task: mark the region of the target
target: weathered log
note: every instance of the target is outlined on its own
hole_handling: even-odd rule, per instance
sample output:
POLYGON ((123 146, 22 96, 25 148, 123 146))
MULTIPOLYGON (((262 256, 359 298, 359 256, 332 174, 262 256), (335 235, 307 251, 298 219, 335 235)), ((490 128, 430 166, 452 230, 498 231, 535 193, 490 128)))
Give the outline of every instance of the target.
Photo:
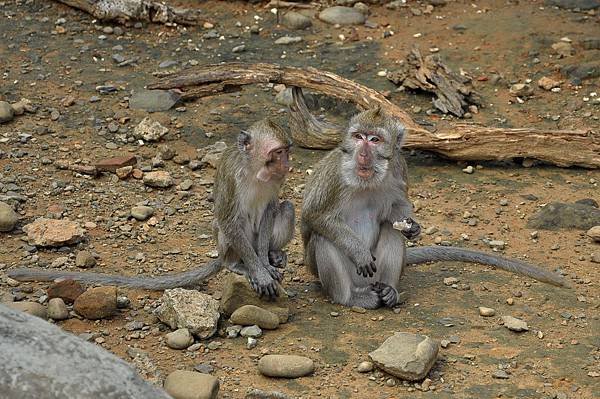
POLYGON ((84 341, 39 318, 8 308, 0 303, 0 390, 2 398, 46 398, 50 399, 69 398, 153 398, 164 399, 171 398, 165 392, 151 385, 140 377, 130 365, 97 345, 84 341))
POLYGON ((155 23, 174 23, 186 25, 197 25, 203 22, 200 14, 200 10, 194 9, 186 9, 169 6, 163 3, 147 0, 55 0, 72 7, 86 12, 98 19, 104 21, 116 21, 121 23, 132 20, 139 21, 145 21, 155 23))
POLYGON ((418 48, 414 47, 400 65, 399 69, 388 73, 387 78, 395 84, 413 90, 419 90, 432 93, 437 97, 432 100, 434 106, 443 113, 450 113, 461 118, 470 105, 481 105, 481 98, 469 85, 471 78, 455 73, 443 63, 439 56, 433 54, 423 57, 418 48))
MULTIPOLYGON (((237 89, 244 85, 259 83, 272 83, 307 88, 346 101, 352 102, 363 110, 377 105, 381 106, 383 111, 398 119, 406 126, 408 135, 405 147, 435 152, 455 160, 501 160, 515 158, 528 158, 535 159, 559 166, 579 166, 589 168, 600 168, 600 133, 589 130, 538 130, 529 128, 517 129, 491 128, 474 125, 458 124, 447 129, 433 133, 421 127, 405 112, 377 91, 332 73, 311 68, 302 69, 269 64, 226 63, 198 67, 172 77, 167 77, 147 87, 151 89, 169 89, 178 88, 184 91, 183 98, 188 99, 209 96, 237 89)), ((326 137, 319 138, 318 142, 307 137, 300 145, 312 148, 333 148, 339 140, 339 130, 329 129, 326 137)))

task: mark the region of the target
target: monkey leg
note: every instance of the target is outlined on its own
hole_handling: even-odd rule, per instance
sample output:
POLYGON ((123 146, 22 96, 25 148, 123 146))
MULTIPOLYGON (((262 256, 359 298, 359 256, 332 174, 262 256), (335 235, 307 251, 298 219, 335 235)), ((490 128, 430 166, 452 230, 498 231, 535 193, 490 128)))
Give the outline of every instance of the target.
POLYGON ((270 265, 276 268, 285 268, 287 264, 287 254, 281 249, 284 247, 290 242, 293 237, 294 232, 295 218, 294 205, 289 201, 282 201, 275 210, 273 230, 269 244, 269 251, 268 255, 270 265))
POLYGON ((405 245, 402 233, 392 228, 390 223, 381 224, 381 228, 378 241, 374 252, 376 259, 377 272, 375 277, 376 281, 372 286, 386 306, 391 307, 395 306, 398 301, 398 293, 399 285, 405 263, 405 245))
POLYGON ((313 234, 310 242, 308 248, 315 252, 309 256, 313 257, 318 271, 318 275, 324 290, 333 302, 342 304, 346 306, 357 306, 370 309, 381 307, 382 301, 378 293, 370 284, 372 278, 364 278, 356 273, 356 267, 353 262, 332 243, 328 240, 319 235, 313 234))

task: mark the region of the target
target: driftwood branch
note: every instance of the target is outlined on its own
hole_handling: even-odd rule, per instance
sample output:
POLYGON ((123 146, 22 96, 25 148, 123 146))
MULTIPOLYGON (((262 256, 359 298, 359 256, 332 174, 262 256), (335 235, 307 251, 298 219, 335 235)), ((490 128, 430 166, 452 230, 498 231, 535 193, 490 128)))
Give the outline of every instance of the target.
MULTIPOLYGON (((305 88, 356 104, 362 110, 378 105, 387 113, 401 121, 406 126, 408 135, 405 147, 435 152, 455 160, 500 160, 514 158, 530 158, 561 166, 578 166, 590 168, 600 168, 600 133, 587 130, 569 130, 563 131, 551 130, 488 128, 475 125, 458 124, 446 130, 433 133, 416 124, 409 115, 377 91, 332 73, 311 68, 303 69, 267 64, 228 63, 199 67, 173 77, 164 78, 156 83, 149 85, 149 89, 169 89, 178 88, 183 90, 183 99, 189 99, 208 96, 239 89, 243 85, 262 83, 272 83, 305 88)), ((340 130, 329 125, 329 129, 323 129, 325 136, 313 141, 308 135, 303 139, 299 131, 294 134, 299 145, 311 148, 333 148, 339 140, 340 130)))
POLYGON ((174 23, 186 25, 197 25, 202 23, 200 16, 200 11, 195 9, 187 9, 172 7, 160 2, 145 0, 55 0, 72 7, 82 10, 103 21, 117 21, 122 23, 130 20, 158 23, 174 23))

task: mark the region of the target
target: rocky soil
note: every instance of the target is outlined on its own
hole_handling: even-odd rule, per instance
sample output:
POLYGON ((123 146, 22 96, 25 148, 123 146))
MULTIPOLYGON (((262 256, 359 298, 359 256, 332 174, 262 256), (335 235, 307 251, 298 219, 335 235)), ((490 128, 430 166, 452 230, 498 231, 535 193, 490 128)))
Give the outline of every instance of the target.
MULTIPOLYGON (((405 303, 397 308, 368 311, 333 305, 321 294, 317 280, 302 267, 302 248, 299 233, 288 249, 290 261, 283 282, 289 298, 284 305, 270 304, 255 327, 234 327, 223 314, 217 324, 210 313, 197 318, 203 329, 160 315, 161 292, 104 287, 86 291, 73 283, 20 283, 5 276, 12 267, 33 267, 132 275, 157 275, 201 266, 217 255, 211 233, 213 169, 223 148, 232 143, 236 133, 262 117, 273 116, 286 124, 283 88, 266 84, 248 87, 244 91, 182 104, 175 93, 154 94, 143 91, 144 86, 173 72, 192 71, 195 65, 230 61, 269 62, 328 70, 385 92, 427 128, 464 121, 440 113, 432 105, 430 95, 399 89, 386 78, 415 44, 425 53, 437 53, 454 70, 470 76, 484 104, 467 112, 468 121, 490 126, 600 129, 600 9, 597 1, 401 1, 360 4, 350 11, 320 13, 326 6, 278 18, 264 2, 176 1, 178 5, 201 8, 207 21, 199 27, 102 23, 81 12, 50 0, 0 0, 0 300, 39 316, 114 353, 134 365, 148 382, 179 387, 192 371, 217 377, 222 398, 267 397, 326 398, 470 397, 591 398, 600 393, 600 249, 598 227, 599 223, 600 171, 567 169, 521 161, 456 163, 422 151, 407 154, 413 199, 424 233, 416 245, 458 245, 524 259, 565 276, 573 288, 561 289, 479 265, 446 263, 409 267, 404 276, 405 303), (427 336, 440 343, 437 359, 425 378, 410 382, 377 369, 368 355, 398 331, 427 336), (284 366, 264 355, 296 355, 284 366), (578 2, 578 10, 554 7, 578 2), (267 377, 284 372, 295 378, 267 377), (268 396, 264 391, 278 391, 282 395, 268 396)), ((325 152, 294 148, 292 172, 282 194, 300 206, 305 177, 325 152)), ((197 300, 216 312, 216 302, 227 296, 228 271, 222 271, 202 286, 197 300)), ((315 94, 309 98, 316 112, 342 122, 355 109, 315 94)), ((215 379, 196 381, 210 397, 215 395, 215 379)))

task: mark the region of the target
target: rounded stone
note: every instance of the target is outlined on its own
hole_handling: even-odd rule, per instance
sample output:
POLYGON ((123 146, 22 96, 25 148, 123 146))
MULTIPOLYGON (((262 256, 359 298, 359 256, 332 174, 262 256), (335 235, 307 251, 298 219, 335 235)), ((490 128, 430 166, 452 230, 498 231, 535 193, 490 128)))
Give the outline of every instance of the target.
POLYGON ((271 377, 296 378, 311 374, 314 370, 314 362, 309 358, 303 356, 291 355, 266 355, 259 359, 258 368, 261 374, 271 377))
POLYGON ((230 318, 231 323, 246 326, 256 325, 263 329, 276 329, 279 324, 279 317, 273 313, 269 311, 254 305, 244 305, 233 312, 230 318))
POLYGON ((187 328, 182 328, 177 330, 170 333, 166 334, 166 343, 169 348, 174 349, 185 349, 189 347, 189 346, 193 344, 194 340, 193 336, 187 328))
POLYGON ((42 319, 47 319, 47 312, 46 308, 42 305, 36 302, 22 301, 24 302, 18 302, 6 303, 7 306, 20 311, 27 313, 31 315, 36 316, 42 319))
POLYGON ((358 365, 357 370, 360 373, 364 373, 371 372, 374 368, 374 366, 372 362, 367 361, 363 361, 358 365))
POLYGON ((48 303, 47 316, 54 320, 64 320, 69 318, 69 312, 65 303, 61 298, 51 298, 48 303))
POLYGON ((140 221, 144 221, 151 217, 154 213, 155 209, 149 206, 136 206, 132 208, 130 212, 132 217, 140 221))
POLYGON ((95 266, 96 264, 96 260, 94 256, 88 251, 81 251, 77 253, 75 263, 77 267, 84 268, 91 268, 95 266))
POLYGON ((243 337, 248 337, 257 338, 261 336, 262 336, 262 330, 256 325, 252 325, 254 326, 248 326, 241 329, 240 335, 243 337))
MULTIPOLYGON (((600 224, 599 226, 595 226, 590 228, 587 232, 586 234, 594 241, 596 242, 600 242, 600 224)), ((1 225, 1 220, 0 223, 1 225)))
POLYGON ((106 318, 112 316, 117 310, 117 291, 115 286, 107 286, 105 287, 101 287, 91 288, 87 290, 76 299, 74 305, 74 310, 79 314, 87 319, 94 320, 106 318))
POLYGON ((164 171, 151 171, 153 172, 148 172, 144 174, 143 179, 144 184, 151 187, 160 188, 166 188, 170 187, 174 184, 174 180, 168 172, 164 171))
POLYGON ((479 307, 479 314, 484 317, 490 317, 495 315, 495 309, 486 307, 479 307))
POLYGON ((0 202, 0 232, 9 232, 14 229, 18 221, 18 215, 11 206, 3 202, 0 202))
POLYGON ((349 7, 339 6, 335 6, 324 9, 319 15, 319 19, 323 21, 331 24, 348 25, 359 25, 364 23, 366 19, 365 14, 358 9, 349 7))
POLYGON ((13 109, 10 105, 10 104, 4 101, 0 101, 0 123, 5 123, 11 121, 14 117, 14 113, 13 109))
POLYGON ((300 13, 293 11, 291 11, 283 15, 282 20, 283 24, 287 27, 294 30, 300 30, 305 29, 311 26, 312 22, 310 18, 300 13))
POLYGON ((217 398, 219 387, 219 380, 211 375, 191 371, 177 370, 168 375, 164 383, 164 390, 175 399, 212 399, 217 398))

